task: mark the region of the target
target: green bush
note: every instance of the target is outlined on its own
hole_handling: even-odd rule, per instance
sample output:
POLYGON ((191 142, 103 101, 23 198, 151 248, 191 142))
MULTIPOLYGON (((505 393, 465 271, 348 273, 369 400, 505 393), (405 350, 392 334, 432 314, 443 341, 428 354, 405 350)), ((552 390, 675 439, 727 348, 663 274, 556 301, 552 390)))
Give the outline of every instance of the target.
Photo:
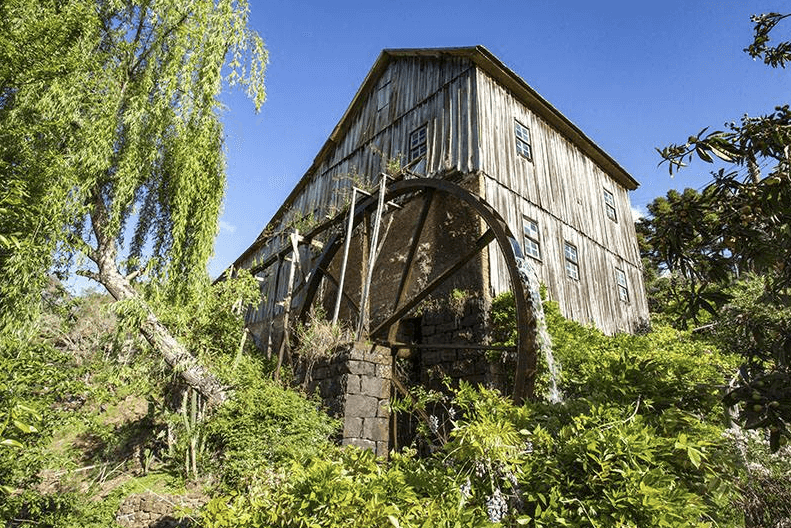
POLYGON ((209 451, 213 453, 213 468, 219 475, 225 485, 231 489, 245 489, 262 479, 271 477, 274 468, 286 466, 295 461, 300 463, 325 451, 330 445, 329 438, 337 431, 337 423, 325 414, 318 403, 272 380, 264 362, 255 358, 245 358, 238 363, 233 379, 235 389, 231 399, 209 417, 203 425, 209 451))
POLYGON ((639 409, 574 402, 554 405, 532 403, 518 408, 495 392, 462 385, 453 402, 460 415, 445 447, 427 459, 418 459, 408 450, 378 463, 370 452, 353 449, 331 450, 302 464, 295 464, 277 479, 246 494, 215 498, 203 512, 206 527, 403 526, 488 526, 498 522, 506 525, 598 527, 629 526, 709 527, 738 525, 730 507, 735 489, 731 486, 733 458, 718 427, 704 424, 690 414, 671 408, 655 417, 644 416, 639 409))
POLYGON ((598 402, 631 406, 639 397, 642 406, 658 413, 673 407, 697 414, 709 421, 720 422, 724 410, 721 403, 722 389, 738 369, 739 359, 736 355, 722 353, 712 342, 695 338, 688 332, 682 332, 666 326, 655 325, 653 331, 645 335, 619 334, 611 338, 592 328, 584 327, 561 316, 555 303, 547 303, 546 312, 555 356, 562 365, 561 388, 569 399, 584 398, 598 402))
MULTIPOLYGON (((248 494, 215 498, 204 511, 206 526, 284 527, 331 526, 489 526, 494 524, 542 527, 689 527, 739 526, 741 519, 732 506, 736 501, 740 462, 732 444, 724 435, 720 390, 737 365, 735 358, 722 354, 709 343, 669 328, 660 328, 644 336, 609 336, 563 319, 554 305, 547 304, 546 313, 556 356, 564 366, 560 385, 567 398, 556 405, 536 400, 517 407, 497 392, 461 383, 445 406, 449 441, 427 458, 416 458, 411 450, 391 454, 390 460, 375 462, 373 455, 352 450, 330 450, 296 465, 248 494)), ((512 318, 507 317, 513 300, 498 298, 492 318, 502 343, 513 338, 512 318)))
POLYGON ((394 454, 388 464, 378 462, 370 451, 333 448, 321 458, 317 457, 304 464, 295 464, 288 469, 288 477, 280 485, 259 488, 246 495, 214 498, 205 508, 203 521, 206 528, 238 527, 242 528, 273 527, 287 528, 344 526, 352 528, 434 526, 489 526, 482 509, 468 506, 467 497, 457 482, 454 471, 440 463, 438 459, 419 460, 410 452, 394 454))

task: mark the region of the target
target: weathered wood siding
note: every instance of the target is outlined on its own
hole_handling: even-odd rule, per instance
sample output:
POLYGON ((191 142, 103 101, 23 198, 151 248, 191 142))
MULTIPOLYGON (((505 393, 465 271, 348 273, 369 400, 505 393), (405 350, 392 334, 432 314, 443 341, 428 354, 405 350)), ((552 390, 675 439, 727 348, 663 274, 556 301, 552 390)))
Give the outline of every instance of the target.
MULTIPOLYGON (((367 94, 363 94, 362 103, 350 117, 349 125, 339 142, 324 154, 312 171, 305 175, 302 189, 279 219, 275 217, 269 227, 274 233, 285 232, 296 218, 312 215, 319 219, 333 215, 348 203, 352 185, 365 186, 377 181, 389 158, 402 157, 402 163, 407 161, 410 134, 423 125, 427 125, 427 151, 424 174, 431 175, 450 170, 471 172, 478 166, 477 129, 474 108, 476 100, 474 77, 475 66, 469 59, 454 57, 437 58, 427 57, 411 57, 392 61, 367 94)), ((274 269, 260 275, 262 292, 269 300, 248 314, 248 323, 252 324, 281 313, 284 308, 273 303, 271 299, 281 299, 286 295, 289 263, 285 262, 281 268, 277 289, 274 269)), ((285 236, 274 237, 241 263, 241 267, 251 267, 269 257, 289 239, 285 236)))
MULTIPOLYGON (((409 136, 415 129, 427 125, 427 155, 421 170, 427 177, 451 171, 480 174, 481 193, 506 218, 515 236, 522 238, 523 214, 539 222, 542 259, 538 267, 551 299, 560 301, 563 314, 583 323, 593 323, 605 332, 628 331, 648 313, 628 192, 586 154, 467 57, 441 56, 404 56, 392 58, 358 98, 309 171, 298 184, 298 191, 268 226, 268 230, 276 234, 240 264, 247 268, 263 261, 288 242, 287 234, 295 220, 309 215, 318 220, 333 215, 347 204, 352 185, 369 186, 384 168, 388 159, 400 157, 408 162, 409 136), (530 129, 533 160, 527 160, 515 151, 514 119, 530 129), (566 239, 578 248, 580 281, 567 278, 562 244, 566 239), (619 301, 615 267, 627 274, 630 302, 619 301), (604 201, 605 188, 614 195, 618 221, 607 218, 604 201)), ((284 307, 274 302, 287 294, 290 262, 281 264, 278 280, 275 265, 261 273, 261 289, 267 300, 248 315, 250 325, 282 314, 284 307)), ((501 257, 492 250, 481 272, 488 275, 492 295, 510 288, 501 257)), ((309 262, 312 249, 302 249, 301 262, 309 262)), ((297 291, 294 303, 301 301, 297 291)))
MULTIPOLYGON (((542 258, 539 267, 541 281, 546 284, 551 299, 560 301, 561 311, 566 316, 583 323, 592 323, 607 333, 632 330, 638 321, 647 318, 648 312, 640 266, 640 260, 627 190, 616 182, 577 147, 519 101, 507 90, 484 72, 477 70, 478 115, 481 171, 484 175, 485 198, 505 217, 511 229, 522 240, 524 214, 539 223, 542 258), (566 277, 563 245, 566 239, 578 248, 580 281, 566 277), (516 152, 514 126, 515 119, 530 129, 532 161, 516 152), (615 272, 616 266, 627 275, 630 298, 628 303, 619 300, 615 272), (615 199, 617 222, 607 217, 604 200, 604 189, 611 192, 615 199)), ((495 295, 510 288, 502 258, 491 250, 489 262, 491 289, 495 295)))

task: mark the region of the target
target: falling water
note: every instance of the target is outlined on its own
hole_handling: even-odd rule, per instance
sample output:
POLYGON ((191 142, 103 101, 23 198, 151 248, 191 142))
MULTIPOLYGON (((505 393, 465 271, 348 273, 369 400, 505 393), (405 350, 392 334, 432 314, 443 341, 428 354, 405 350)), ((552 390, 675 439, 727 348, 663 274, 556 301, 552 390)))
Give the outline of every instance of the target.
POLYGON ((517 263, 522 280, 527 287, 534 316, 536 321, 537 331, 536 335, 537 345, 545 359, 549 376, 549 391, 548 398, 551 403, 560 403, 564 397, 558 388, 558 381, 560 374, 560 364, 555 360, 552 350, 551 338, 548 332, 540 294, 540 284, 535 269, 529 259, 516 257, 517 263))

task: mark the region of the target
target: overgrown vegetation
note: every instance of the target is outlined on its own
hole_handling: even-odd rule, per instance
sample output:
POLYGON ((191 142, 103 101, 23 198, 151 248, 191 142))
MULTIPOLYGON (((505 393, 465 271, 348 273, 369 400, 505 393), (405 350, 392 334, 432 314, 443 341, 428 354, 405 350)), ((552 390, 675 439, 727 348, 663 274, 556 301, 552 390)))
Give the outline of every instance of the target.
MULTIPOLYGON (((259 104, 265 52, 257 36, 247 32, 245 2, 194 2, 195 19, 179 13, 177 3, 161 1, 161 18, 147 18, 152 2, 44 2, 0 4, 0 168, 7 177, 0 192, 0 518, 6 526, 105 527, 114 525, 120 501, 145 489, 164 495, 196 493, 209 502, 201 512, 190 512, 192 521, 206 527, 374 526, 699 527, 782 526, 791 521, 788 107, 695 137, 660 151, 673 170, 694 157, 713 163, 717 158, 747 169, 747 176, 721 170, 705 192, 671 193, 650 206, 651 217, 640 225, 653 309, 653 328, 641 335, 603 336, 599 331, 564 320, 552 303, 544 306, 555 355, 564 368, 557 382, 564 399, 550 402, 545 397, 516 406, 496 391, 461 383, 446 393, 418 392, 418 403, 402 400, 399 411, 443 409, 422 422, 420 432, 430 452, 420 457, 414 445, 377 460, 370 452, 340 447, 331 442, 339 427, 322 410, 319 402, 272 379, 275 366, 253 346, 243 327, 243 313, 260 295, 255 279, 245 272, 209 287, 204 268, 221 198, 220 129, 215 106, 225 50, 234 49, 230 82, 244 50, 252 61, 246 80, 259 104), (113 294, 90 293, 74 299, 59 287, 48 271, 65 269, 56 260, 82 251, 97 267, 86 270, 113 294), (170 367, 201 367, 222 395, 214 409, 207 405, 215 393, 168 367, 160 350, 163 339, 177 338, 187 364, 167 360, 170 367), (141 206, 128 262, 116 261, 118 239, 136 204, 141 206), (199 76, 178 74, 194 69, 196 35, 228 46, 211 46, 199 76), (148 236, 154 239, 151 258, 142 257, 148 236), (759 161, 772 161, 768 175, 758 174, 759 161)), ((317 317, 296 329, 307 362, 330 353, 348 334, 317 317)), ((775 68, 790 60, 788 43, 770 46, 769 32, 788 16, 771 14, 755 18, 755 42, 746 51, 775 68)), ((494 301, 490 320, 497 343, 514 343, 513 301, 507 294, 494 301)), ((447 307, 459 317, 473 294, 454 289, 447 307)), ((547 387, 546 367, 537 386, 547 387)))
POLYGON ((14 391, 4 390, 4 419, 18 420, 14 441, 0 447, 0 481, 4 486, 0 518, 13 525, 35 521, 42 526, 111 526, 120 501, 129 494, 151 489, 160 494, 184 494, 186 485, 201 483, 207 490, 246 490, 248 485, 279 478, 281 466, 320 455, 337 426, 316 403, 271 380, 272 366, 244 336, 242 313, 250 300, 258 295, 258 286, 249 274, 240 271, 239 277, 210 287, 193 304, 169 307, 153 286, 146 296, 149 302, 167 315, 163 317, 182 341, 230 388, 230 400, 216 412, 198 416, 204 408, 199 396, 169 371, 148 345, 116 320, 115 310, 127 310, 95 293, 74 299, 53 287, 47 295, 49 307, 41 324, 41 336, 28 341, 25 349, 4 338, 0 358, 0 384, 14 391))
MULTIPOLYGON (((545 526, 740 526, 740 514, 735 508, 739 491, 733 484, 745 471, 738 452, 724 434, 727 428, 719 392, 737 366, 737 357, 722 354, 712 344, 665 326, 644 336, 608 337, 562 318, 553 304, 547 310, 556 355, 565 367, 561 387, 567 398, 561 403, 532 402, 518 408, 496 392, 463 384, 451 397, 435 395, 444 405, 449 417, 447 442, 436 441, 437 451, 421 459, 409 448, 377 464, 370 454, 338 449, 291 468, 286 479, 275 486, 261 486, 242 496, 215 498, 204 511, 206 526, 453 526, 487 526, 493 523, 545 526)), ((510 307, 507 295, 495 304, 506 314, 510 307)), ((423 435, 439 434, 425 426, 423 435)))

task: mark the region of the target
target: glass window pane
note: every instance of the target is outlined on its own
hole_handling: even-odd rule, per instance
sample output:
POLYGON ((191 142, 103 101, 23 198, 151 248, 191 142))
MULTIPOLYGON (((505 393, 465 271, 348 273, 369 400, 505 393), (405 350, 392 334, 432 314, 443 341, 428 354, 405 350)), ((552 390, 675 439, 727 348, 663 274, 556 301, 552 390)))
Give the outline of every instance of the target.
POLYGON ((574 245, 566 241, 564 241, 565 268, 568 276, 575 280, 579 280, 579 271, 577 249, 574 245))
POLYGON ((625 287, 619 285, 618 288, 619 296, 620 300, 625 302, 629 302, 629 298, 628 291, 625 287))
POLYGON ((538 227, 536 222, 528 218, 524 218, 524 234, 527 236, 536 240, 539 238, 538 227))
POLYGON ((567 260, 565 266, 568 276, 573 279, 579 280, 579 275, 578 266, 572 262, 567 260))
POLYGON ((525 253, 530 256, 540 260, 540 249, 538 243, 526 237, 525 242, 525 253))
POLYGON ((607 216, 613 221, 617 221, 617 217, 614 196, 611 192, 604 188, 603 192, 604 196, 605 208, 607 216))
POLYGON ((565 244, 564 251, 566 259, 574 263, 578 263, 577 254, 577 250, 575 246, 567 242, 565 244))
POLYGON ((514 125, 516 149, 519 154, 529 159, 532 159, 532 153, 529 129, 517 121, 515 119, 514 125))
POLYGON ((625 302, 629 302, 629 297, 627 281, 626 276, 623 270, 615 268, 618 293, 620 300, 625 302))
POLYGON ((540 248, 540 239, 538 226, 537 222, 523 215, 523 235, 524 241, 523 245, 525 254, 539 260, 541 259, 540 248))
POLYGON ((409 162, 424 155, 427 153, 427 127, 424 125, 410 134, 409 145, 409 162))

